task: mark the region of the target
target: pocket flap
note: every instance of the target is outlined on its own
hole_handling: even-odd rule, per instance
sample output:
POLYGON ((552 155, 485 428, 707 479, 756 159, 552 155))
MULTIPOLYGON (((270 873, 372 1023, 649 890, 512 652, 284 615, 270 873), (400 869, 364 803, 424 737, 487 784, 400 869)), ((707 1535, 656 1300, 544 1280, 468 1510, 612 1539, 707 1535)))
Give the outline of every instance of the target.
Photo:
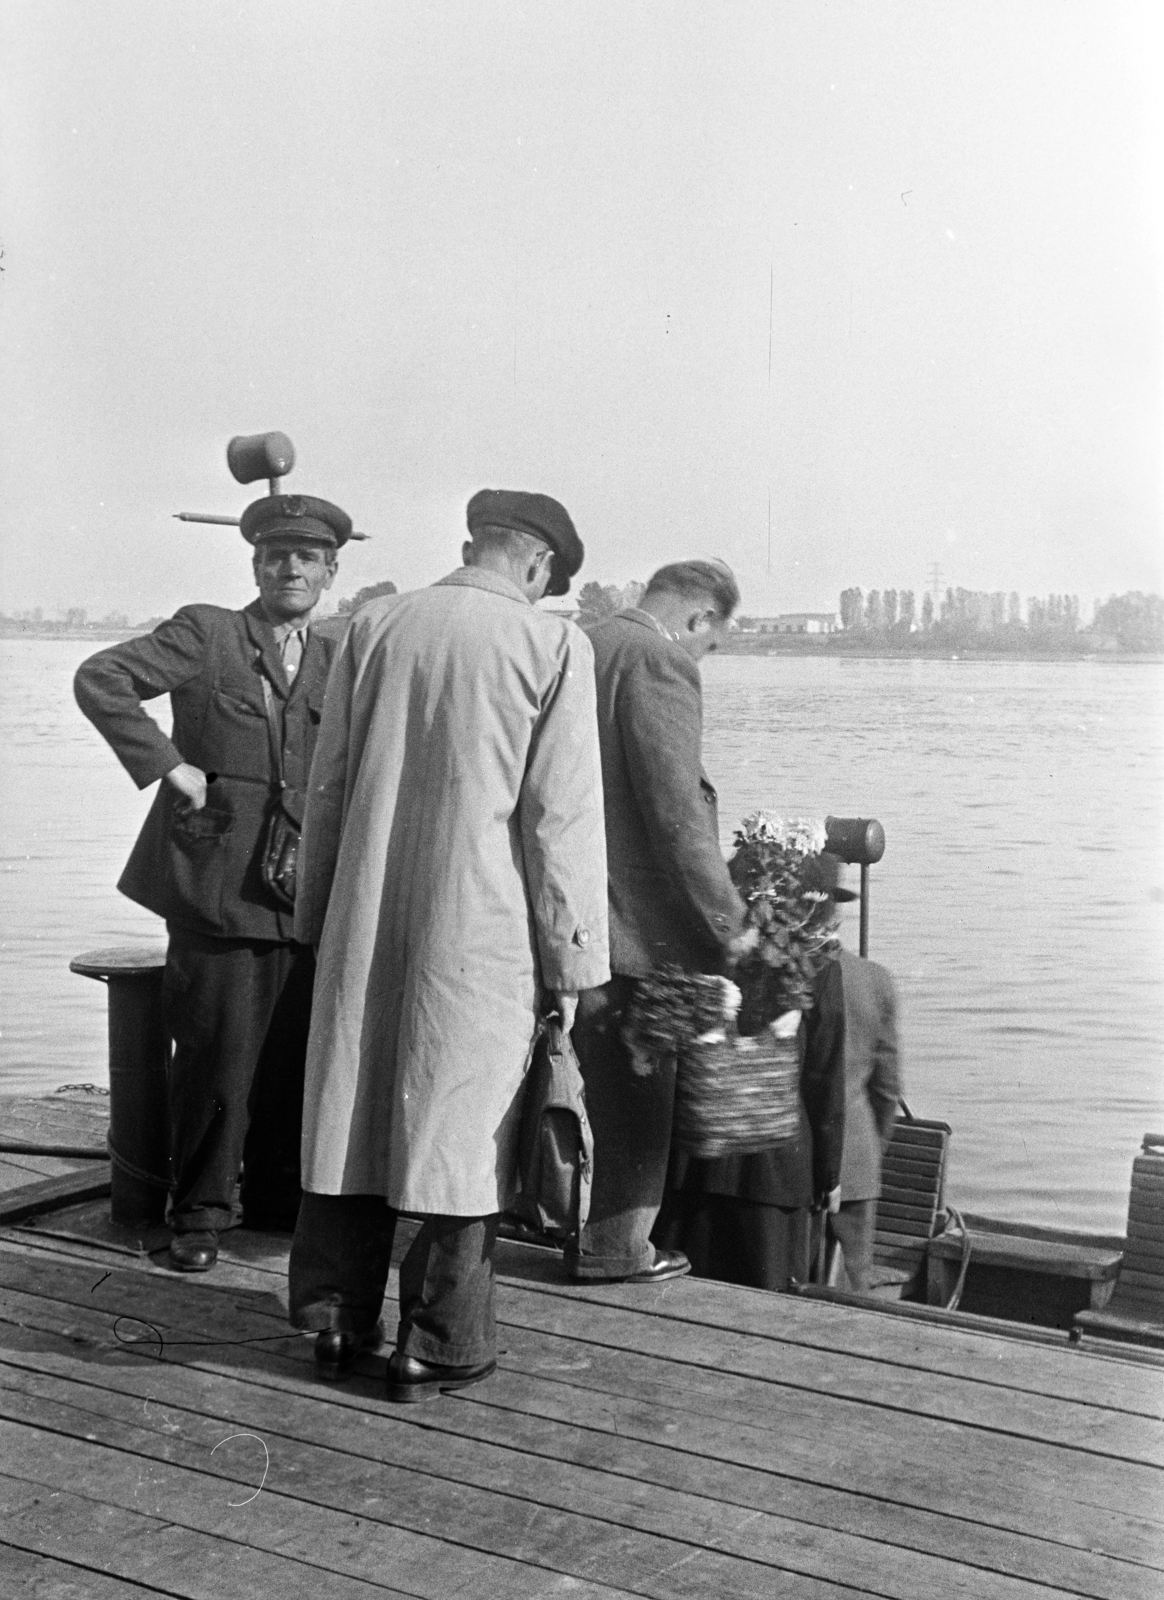
POLYGON ((208 805, 199 810, 175 810, 172 821, 173 830, 180 836, 192 840, 224 838, 232 831, 234 819, 230 811, 208 805))

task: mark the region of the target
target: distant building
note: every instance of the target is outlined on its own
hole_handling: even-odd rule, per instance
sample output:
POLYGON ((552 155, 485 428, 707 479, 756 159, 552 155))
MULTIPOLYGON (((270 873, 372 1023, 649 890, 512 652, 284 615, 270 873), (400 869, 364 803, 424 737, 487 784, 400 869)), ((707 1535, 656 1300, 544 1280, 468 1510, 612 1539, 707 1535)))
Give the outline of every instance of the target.
POLYGON ((839 621, 836 613, 790 613, 771 618, 753 617, 739 619, 741 631, 764 633, 793 634, 831 634, 839 631, 839 621))

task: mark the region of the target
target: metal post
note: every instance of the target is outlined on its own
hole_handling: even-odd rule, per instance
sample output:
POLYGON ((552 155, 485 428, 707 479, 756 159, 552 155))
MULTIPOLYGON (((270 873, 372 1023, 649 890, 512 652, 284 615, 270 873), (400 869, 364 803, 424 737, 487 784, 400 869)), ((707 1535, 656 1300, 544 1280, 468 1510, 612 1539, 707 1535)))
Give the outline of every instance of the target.
POLYGON ((867 862, 861 862, 860 867, 860 912, 859 935, 859 955, 864 959, 868 954, 869 894, 869 868, 867 862))
POLYGON ((112 1164, 111 1217, 117 1223, 133 1224, 163 1222, 171 1178, 167 1079, 170 1045, 162 1004, 164 953, 156 948, 124 947, 90 952, 70 962, 71 971, 105 982, 108 992, 110 1107, 109 1149, 112 1164))
POLYGON ((869 893, 869 866, 881 860, 885 850, 885 834, 881 824, 874 819, 858 818, 838 818, 829 816, 825 819, 826 835, 826 849, 841 860, 851 864, 860 863, 860 913, 859 954, 863 959, 868 953, 869 893))

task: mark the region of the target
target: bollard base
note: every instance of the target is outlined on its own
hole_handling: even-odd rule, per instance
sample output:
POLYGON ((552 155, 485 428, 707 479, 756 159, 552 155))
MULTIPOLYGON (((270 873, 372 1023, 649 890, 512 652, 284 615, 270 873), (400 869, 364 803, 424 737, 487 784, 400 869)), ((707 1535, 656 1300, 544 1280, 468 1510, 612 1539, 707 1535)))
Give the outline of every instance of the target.
POLYGON ((170 1182, 170 1164, 167 1077, 170 1049, 162 1002, 164 951, 132 947, 92 952, 71 962, 72 971, 105 982, 108 994, 110 1110, 109 1146, 112 1163, 111 1218, 114 1223, 135 1226, 164 1223, 170 1182))

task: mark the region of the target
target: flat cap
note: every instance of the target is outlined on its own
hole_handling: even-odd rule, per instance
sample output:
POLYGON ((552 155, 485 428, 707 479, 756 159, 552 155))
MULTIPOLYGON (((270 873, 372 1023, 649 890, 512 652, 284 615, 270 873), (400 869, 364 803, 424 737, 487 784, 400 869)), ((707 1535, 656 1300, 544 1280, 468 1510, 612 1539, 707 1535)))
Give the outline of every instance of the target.
POLYGON ((317 497, 294 494, 280 494, 261 498, 247 507, 240 520, 240 530, 244 538, 253 546, 277 537, 294 537, 339 549, 352 535, 352 521, 338 506, 317 497))
POLYGON ((565 508, 551 497, 530 492, 483 489, 473 496, 467 505, 467 523, 470 534, 485 526, 507 528, 533 535, 548 545, 554 553, 549 584, 546 590, 547 596, 559 596, 568 593, 571 578, 580 570, 584 556, 584 547, 565 508))

